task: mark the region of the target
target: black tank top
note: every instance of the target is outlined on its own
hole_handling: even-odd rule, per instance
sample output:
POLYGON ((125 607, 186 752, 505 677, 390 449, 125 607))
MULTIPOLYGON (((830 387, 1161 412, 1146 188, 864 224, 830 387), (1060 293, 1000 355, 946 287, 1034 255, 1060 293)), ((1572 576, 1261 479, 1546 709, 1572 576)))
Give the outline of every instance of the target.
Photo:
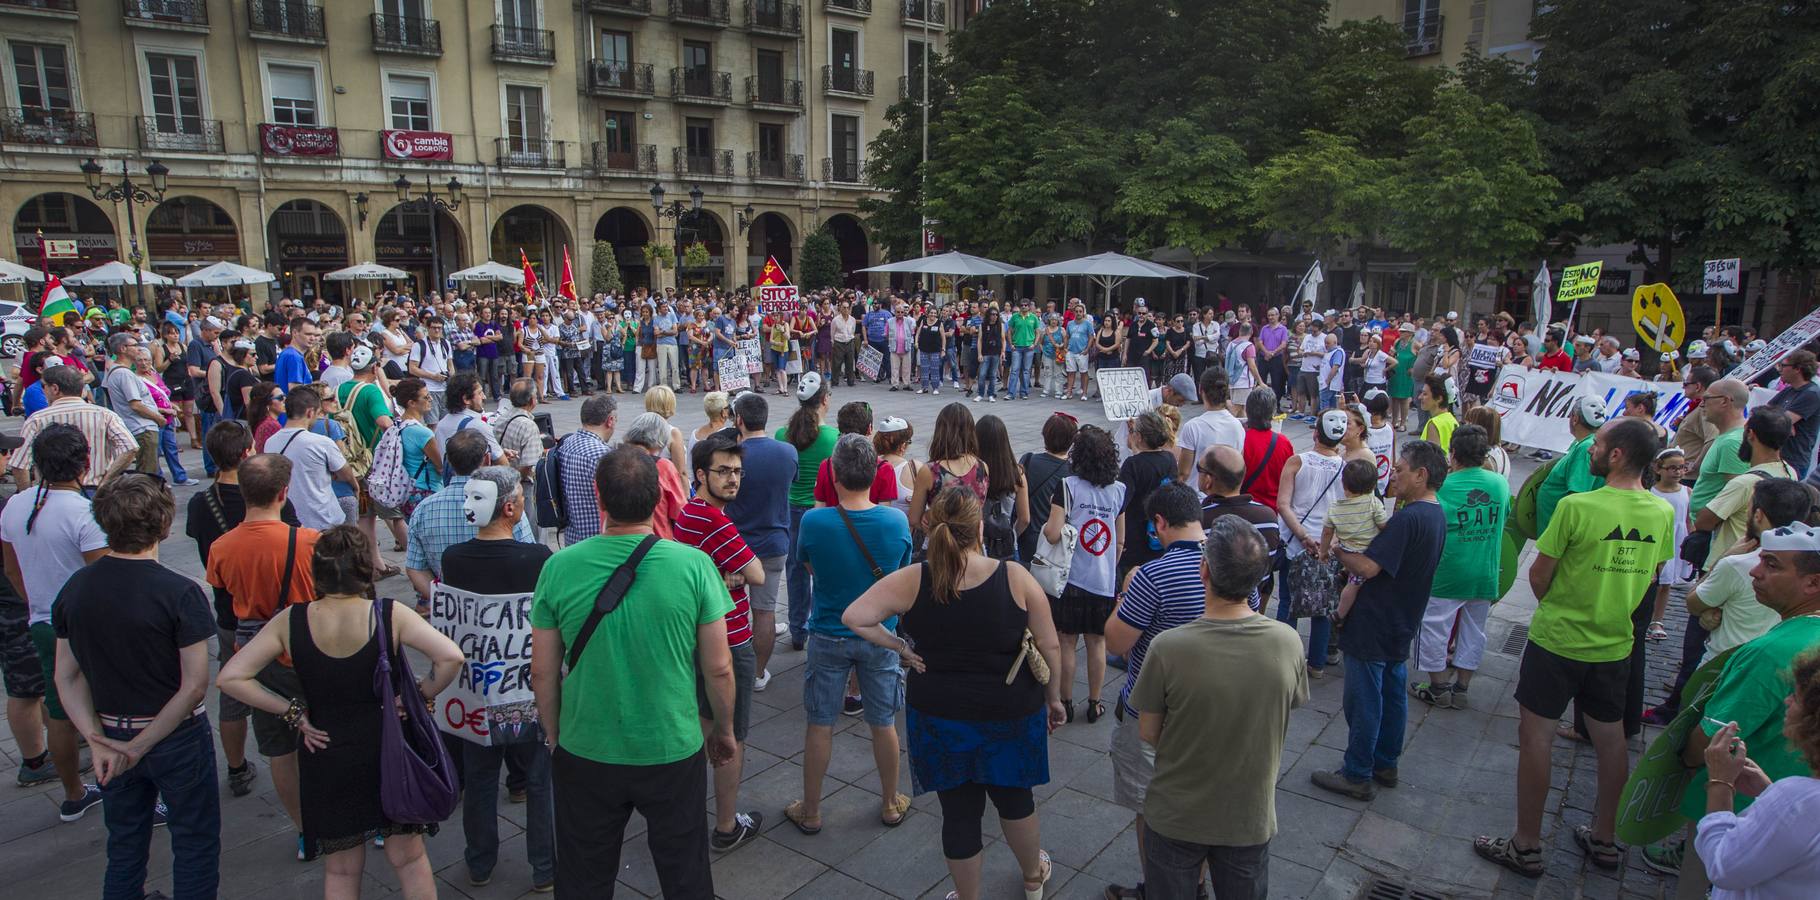
POLYGON ((1034 714, 1044 706, 1044 690, 1021 662, 1017 676, 1009 686, 1004 679, 1017 656, 1027 621, 1026 611, 1017 606, 1010 591, 1007 563, 1003 563, 978 586, 960 591, 950 603, 938 603, 931 593, 928 564, 923 562, 918 594, 913 607, 900 618, 899 633, 909 638, 926 663, 926 672, 907 674, 906 702, 919 712, 956 720, 1007 720, 1034 714))

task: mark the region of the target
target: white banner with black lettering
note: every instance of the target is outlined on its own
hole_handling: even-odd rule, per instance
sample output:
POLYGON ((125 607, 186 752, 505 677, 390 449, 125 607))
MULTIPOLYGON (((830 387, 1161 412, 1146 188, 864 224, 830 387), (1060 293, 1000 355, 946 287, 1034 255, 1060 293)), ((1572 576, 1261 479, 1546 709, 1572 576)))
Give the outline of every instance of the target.
POLYGON ((436 716, 442 731, 484 745, 513 743, 537 736, 538 716, 530 680, 531 646, 530 610, 532 594, 490 595, 463 591, 438 582, 432 587, 430 623, 459 646, 465 658, 462 670, 437 699, 436 716))
MULTIPOLYGON (((1658 395, 1654 420, 1672 433, 1691 407, 1681 382, 1656 382, 1603 373, 1569 373, 1530 369, 1510 364, 1502 368, 1489 403, 1501 416, 1503 441, 1563 453, 1573 442, 1568 419, 1573 399, 1586 394, 1602 400, 1610 416, 1622 415, 1624 399, 1642 390, 1658 395)), ((1750 407, 1767 402, 1774 392, 1759 388, 1751 390, 1750 407)))

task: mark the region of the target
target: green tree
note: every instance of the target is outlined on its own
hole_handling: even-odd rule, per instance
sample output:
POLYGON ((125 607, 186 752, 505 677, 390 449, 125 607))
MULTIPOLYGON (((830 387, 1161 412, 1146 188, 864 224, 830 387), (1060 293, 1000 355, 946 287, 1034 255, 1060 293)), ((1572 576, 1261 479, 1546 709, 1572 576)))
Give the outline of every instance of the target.
POLYGON ((615 253, 615 248, 610 242, 598 240, 594 243, 591 259, 591 271, 590 284, 592 292, 617 294, 623 290, 623 284, 615 253))
POLYGON ((1016 204, 1011 193, 1027 177, 1037 147, 1051 135, 1047 117, 1026 97, 1018 78, 1007 74, 975 77, 958 91, 940 126, 931 133, 931 157, 925 206, 930 217, 939 221, 942 234, 956 244, 995 254, 1028 247, 1028 236, 1038 225, 1026 209, 1016 204))
POLYGON ((1310 114, 1316 129, 1355 140, 1363 153, 1376 158, 1400 154, 1406 146, 1403 122, 1430 109, 1436 91, 1447 78, 1444 68, 1411 65, 1407 57, 1405 33, 1401 27, 1378 18, 1366 21, 1350 21, 1323 32, 1324 56, 1309 78, 1310 114))
POLYGON ((839 286, 841 282, 841 260, 839 247, 835 238, 824 229, 818 229, 805 237, 799 271, 798 285, 802 290, 810 291, 839 286))
POLYGON ((1137 136, 1134 162, 1118 189, 1114 209, 1127 220, 1127 252, 1145 254, 1159 247, 1182 247, 1197 255, 1236 241, 1249 229, 1242 214, 1250 172, 1242 147, 1223 135, 1206 135, 1190 121, 1179 117, 1163 123, 1158 131, 1137 136))
POLYGON ((885 193, 884 198, 864 197, 858 203, 869 233, 884 249, 888 258, 899 259, 919 255, 923 212, 921 111, 913 101, 902 101, 889 108, 886 115, 887 125, 868 146, 868 177, 874 187, 885 193))
POLYGON ((1347 241, 1368 239, 1378 232, 1384 213, 1390 208, 1391 174, 1388 164, 1363 155, 1354 140, 1322 132, 1306 132, 1302 147, 1277 155, 1258 167, 1252 179, 1248 208, 1258 229, 1277 233, 1291 245, 1310 249, 1325 266, 1341 254, 1347 241))

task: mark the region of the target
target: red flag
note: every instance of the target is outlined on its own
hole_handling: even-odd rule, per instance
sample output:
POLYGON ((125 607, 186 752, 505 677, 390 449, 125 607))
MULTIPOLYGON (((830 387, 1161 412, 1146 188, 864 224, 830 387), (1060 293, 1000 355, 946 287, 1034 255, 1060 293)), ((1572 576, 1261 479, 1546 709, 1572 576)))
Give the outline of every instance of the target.
POLYGON ((559 293, 573 302, 578 299, 574 283, 571 261, 569 251, 565 244, 563 252, 563 267, 559 284, 559 293))
POLYGON ((521 256, 522 270, 525 282, 524 287, 526 303, 535 303, 538 298, 538 282, 536 274, 521 247, 521 256))
POLYGON ((765 264, 754 286, 777 286, 791 284, 774 256, 768 256, 765 264))

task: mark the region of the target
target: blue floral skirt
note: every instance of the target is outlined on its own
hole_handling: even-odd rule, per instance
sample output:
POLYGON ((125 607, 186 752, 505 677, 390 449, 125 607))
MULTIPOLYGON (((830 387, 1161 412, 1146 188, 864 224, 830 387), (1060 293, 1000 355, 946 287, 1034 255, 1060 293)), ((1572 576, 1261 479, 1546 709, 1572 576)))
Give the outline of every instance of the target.
POLYGON ((1047 716, 1045 708, 1023 718, 1004 720, 955 720, 906 709, 907 746, 914 794, 945 790, 971 783, 1026 789, 1049 781, 1047 753, 1047 716))

